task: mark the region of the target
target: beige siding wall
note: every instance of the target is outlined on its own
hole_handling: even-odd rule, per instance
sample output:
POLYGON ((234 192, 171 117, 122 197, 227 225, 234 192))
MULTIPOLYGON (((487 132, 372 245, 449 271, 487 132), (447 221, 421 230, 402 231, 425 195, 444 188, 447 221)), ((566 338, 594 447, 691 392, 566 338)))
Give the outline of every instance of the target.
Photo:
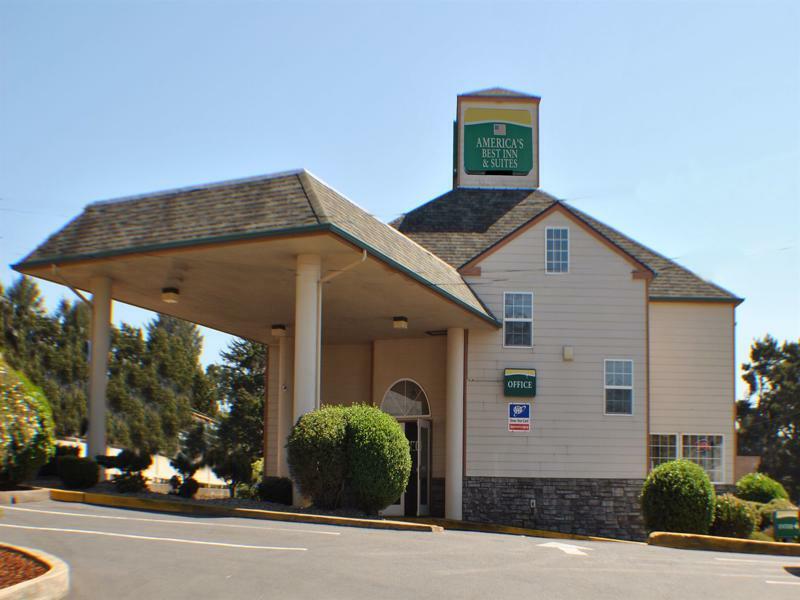
POLYGON ((503 317, 503 292, 533 292, 534 346, 528 349, 503 348, 503 330, 492 332, 470 331, 468 349, 467 430, 467 476, 639 478, 646 474, 646 282, 632 277, 634 266, 563 214, 555 212, 505 245, 481 262, 482 276, 467 279, 494 314, 503 317), (507 399, 501 390, 504 367, 537 368, 538 388, 532 407, 533 431, 529 434, 514 434, 507 432, 507 399), (608 357, 634 360, 634 414, 630 416, 606 416, 604 400, 604 362, 608 357), (546 226, 567 226, 570 234, 570 266, 567 274, 544 274, 546 226), (574 362, 562 361, 562 346, 574 346, 574 362))
POLYGON ((323 347, 321 382, 321 404, 327 404, 348 405, 358 403, 371 403, 372 399, 371 380, 372 356, 372 344, 354 344, 352 345, 327 345, 323 347))
POLYGON ((724 434, 725 483, 733 483, 733 469, 736 451, 733 420, 735 403, 734 378, 734 307, 730 304, 667 302, 653 302, 650 306, 650 320, 651 432, 656 433, 724 434))
POLYGON ((375 340, 374 364, 373 401, 379 407, 385 393, 398 380, 406 378, 413 379, 423 388, 429 400, 432 418, 432 477, 445 477, 445 439, 446 381, 445 377, 446 361, 446 337, 430 337, 425 339, 375 340))

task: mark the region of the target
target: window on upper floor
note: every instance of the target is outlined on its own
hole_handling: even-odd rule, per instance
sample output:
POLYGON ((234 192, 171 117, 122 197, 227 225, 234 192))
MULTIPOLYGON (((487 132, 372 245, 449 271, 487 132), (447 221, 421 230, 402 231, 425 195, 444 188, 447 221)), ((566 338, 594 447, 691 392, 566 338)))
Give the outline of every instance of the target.
POLYGON ((504 297, 504 347, 532 347, 533 335, 533 294, 529 292, 505 292, 504 297))
POLYGON ((550 274, 557 273, 567 273, 569 270, 569 229, 565 227, 546 227, 546 273, 550 274))
POLYGON ((605 379, 605 415, 633 415, 633 360, 607 359, 604 361, 605 379))

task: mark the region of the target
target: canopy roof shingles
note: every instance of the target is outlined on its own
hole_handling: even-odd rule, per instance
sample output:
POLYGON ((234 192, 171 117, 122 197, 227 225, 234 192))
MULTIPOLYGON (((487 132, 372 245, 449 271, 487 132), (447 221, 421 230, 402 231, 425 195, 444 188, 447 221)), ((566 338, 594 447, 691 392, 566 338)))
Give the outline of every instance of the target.
POLYGON ((188 247, 237 240, 267 238, 271 236, 326 231, 336 234, 486 320, 496 324, 496 320, 481 303, 454 267, 393 228, 383 223, 304 170, 289 172, 178 189, 94 203, 87 206, 81 214, 49 238, 13 268, 21 270, 54 264, 64 265, 78 261, 105 258, 171 248, 188 247))

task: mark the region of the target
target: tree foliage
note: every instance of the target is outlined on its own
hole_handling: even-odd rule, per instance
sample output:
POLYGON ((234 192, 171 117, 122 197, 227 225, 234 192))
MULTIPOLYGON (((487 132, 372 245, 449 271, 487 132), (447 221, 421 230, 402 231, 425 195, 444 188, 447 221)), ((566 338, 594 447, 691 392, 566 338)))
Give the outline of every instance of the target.
MULTIPOLYGON (((203 340, 196 325, 166 315, 158 315, 143 330, 126 324, 112 328, 107 397, 109 408, 107 427, 109 443, 121 447, 173 454, 178 448, 178 434, 190 424, 192 409, 213 416, 217 411, 215 379, 204 372, 199 362, 203 340)), ((5 291, 0 285, 0 349, 12 367, 26 374, 44 393, 51 402, 57 436, 83 436, 87 430, 88 345, 91 311, 83 302, 62 300, 53 314, 47 314, 38 286, 32 279, 22 276, 5 291)))
POLYGON ((750 398, 737 404, 737 414, 740 454, 761 456, 760 470, 780 482, 794 499, 800 498, 800 341, 786 341, 780 344, 770 335, 755 341, 751 347, 750 362, 743 364, 744 373, 743 378, 749 385, 750 398))

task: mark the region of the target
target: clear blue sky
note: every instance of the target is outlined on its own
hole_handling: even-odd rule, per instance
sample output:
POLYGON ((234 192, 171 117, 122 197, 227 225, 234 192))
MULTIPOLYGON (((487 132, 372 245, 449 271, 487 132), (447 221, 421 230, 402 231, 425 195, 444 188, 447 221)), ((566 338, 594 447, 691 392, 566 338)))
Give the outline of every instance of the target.
MULTIPOLYGON (((7 286, 15 275, 8 267, 93 200, 302 167, 307 168, 385 221, 449 189, 456 93, 498 85, 541 95, 541 186, 748 300, 738 310, 737 362, 744 360, 751 339, 769 332, 781 339, 800 337, 800 2, 694 2, 412 3, 123 2, 0 2, 0 281, 7 286)), ((203 362, 214 362, 227 337, 207 331, 203 362)), ((152 314, 117 304, 115 317, 138 325, 152 314)), ((56 285, 43 285, 50 308, 66 292, 56 285)))

